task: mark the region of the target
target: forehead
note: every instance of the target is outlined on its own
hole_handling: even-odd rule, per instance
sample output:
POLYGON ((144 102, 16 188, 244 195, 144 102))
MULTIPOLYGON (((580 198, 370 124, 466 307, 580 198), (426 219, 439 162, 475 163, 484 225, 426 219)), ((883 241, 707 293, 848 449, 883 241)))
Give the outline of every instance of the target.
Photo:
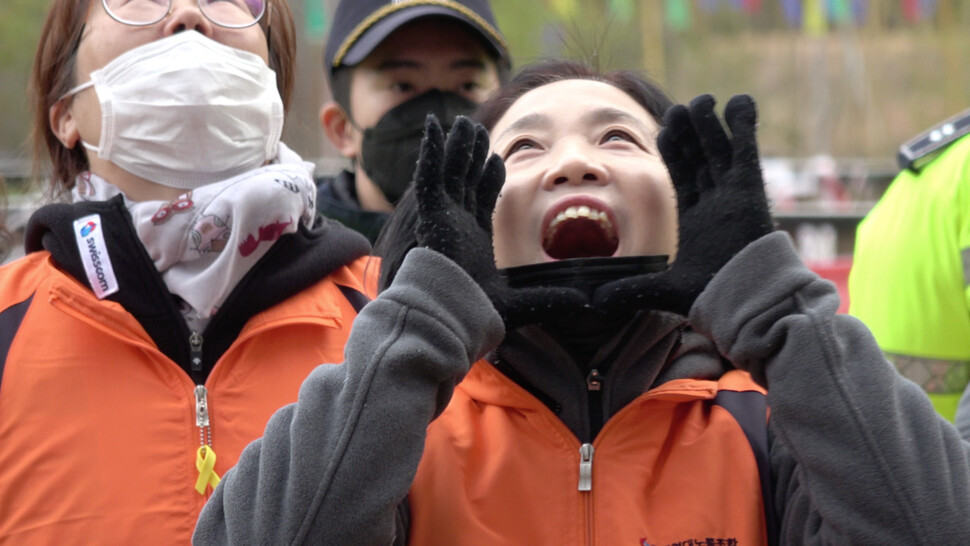
POLYGON ((584 113, 600 110, 621 112, 634 118, 652 131, 658 128, 657 122, 640 104, 624 92, 610 84, 592 80, 572 79, 551 83, 531 90, 515 101, 498 121, 492 131, 492 135, 501 135, 507 128, 518 120, 526 117, 539 115, 554 120, 557 124, 568 125, 573 121, 583 119, 592 120, 601 118, 583 117, 584 113))

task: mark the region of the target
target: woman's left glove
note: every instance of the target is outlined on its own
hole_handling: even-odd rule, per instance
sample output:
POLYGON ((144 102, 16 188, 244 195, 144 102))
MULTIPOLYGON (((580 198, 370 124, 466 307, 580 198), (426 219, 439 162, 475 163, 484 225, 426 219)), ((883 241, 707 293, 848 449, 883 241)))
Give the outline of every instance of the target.
POLYGON ((729 137, 714 111, 715 99, 709 95, 701 95, 692 101, 689 108, 682 105, 672 106, 665 115, 664 127, 658 138, 658 146, 670 173, 677 196, 679 219, 677 256, 667 271, 618 280, 601 286, 594 294, 594 307, 604 312, 621 312, 633 309, 660 309, 687 315, 696 298, 720 269, 749 243, 774 230, 763 182, 755 133, 757 117, 755 103, 749 95, 733 96, 725 107, 724 120, 731 133, 729 137))
POLYGON ((492 243, 492 213, 505 176, 504 164, 498 155, 488 157, 489 137, 484 127, 462 116, 457 118, 446 140, 437 117, 429 113, 415 175, 415 190, 418 203, 418 221, 415 232, 418 245, 444 254, 462 268, 479 284, 503 319, 507 331, 526 324, 540 322, 588 308, 588 297, 580 291, 566 288, 533 288, 511 289, 499 273, 495 264, 492 243))

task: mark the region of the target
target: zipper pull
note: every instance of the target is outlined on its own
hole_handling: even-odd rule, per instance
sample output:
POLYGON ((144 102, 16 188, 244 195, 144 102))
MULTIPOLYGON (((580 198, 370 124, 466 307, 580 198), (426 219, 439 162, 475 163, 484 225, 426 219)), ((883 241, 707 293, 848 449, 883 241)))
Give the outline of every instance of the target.
POLYGON ((588 443, 583 443, 580 448, 580 455, 579 478, 578 491, 591 491, 592 481, 592 468, 594 449, 592 445, 588 443))
POLYGON ((209 418, 209 413, 207 401, 207 391, 206 387, 202 385, 198 385, 195 389, 196 403, 196 425, 199 427, 209 427, 210 423, 209 418))
POLYGON ((601 391, 603 377, 598 370, 594 368, 595 369, 591 369, 586 379, 587 385, 589 391, 601 391))
POLYGON ((196 424, 199 429, 200 439, 200 445, 196 453, 196 467, 199 472, 195 485, 196 491, 201 495, 205 495, 208 486, 214 489, 220 481, 220 477, 215 471, 216 456, 211 444, 211 435, 209 411, 207 397, 207 388, 203 385, 197 385, 194 391, 196 402, 196 424))
POLYGON ((189 338, 190 349, 191 367, 191 371, 202 371, 202 363, 203 357, 202 352, 203 336, 197 332, 192 332, 189 338))

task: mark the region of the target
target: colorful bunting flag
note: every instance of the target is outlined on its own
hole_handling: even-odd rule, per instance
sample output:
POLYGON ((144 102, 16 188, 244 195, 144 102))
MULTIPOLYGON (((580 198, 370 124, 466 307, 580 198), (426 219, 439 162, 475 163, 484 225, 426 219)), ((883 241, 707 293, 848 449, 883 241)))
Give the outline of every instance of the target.
POLYGON ((902 8, 905 19, 914 24, 919 22, 920 18, 920 11, 919 0, 902 0, 902 8))
POLYGON ((687 0, 665 0, 665 5, 664 14, 667 27, 676 31, 685 31, 689 29, 691 25, 691 17, 690 8, 687 0))
POLYGON ((827 5, 826 7, 829 21, 838 25, 845 25, 852 22, 852 9, 848 0, 827 0, 827 5))
POLYGON ((868 19, 869 7, 868 0, 852 0, 852 17, 856 25, 861 26, 865 25, 868 19))
POLYGON ((787 22, 794 27, 800 27, 802 22, 802 7, 801 0, 781 0, 781 5, 783 14, 787 22))
MULTIPOLYGON (((778 0, 784 20, 792 27, 801 28, 805 34, 813 36, 825 35, 831 26, 866 25, 870 17, 871 1, 884 2, 888 0, 778 0)), ((687 30, 692 26, 691 5, 702 11, 704 17, 713 16, 720 10, 730 9, 752 15, 760 13, 764 4, 763 0, 664 0, 664 16, 667 27, 679 31, 687 30)), ((935 18, 939 5, 939 0, 900 0, 902 13, 907 22, 916 24, 935 18)), ((625 21, 633 17, 635 0, 609 0, 609 9, 618 19, 625 21)), ((574 0, 548 0, 554 4, 563 4, 574 0)))
POLYGON ((742 7, 746 12, 750 14, 754 14, 758 13, 761 9, 761 0, 743 0, 742 7))
POLYGON ((826 12, 826 5, 825 0, 805 0, 803 7, 802 27, 804 32, 811 36, 820 36, 826 34, 828 27, 826 12))

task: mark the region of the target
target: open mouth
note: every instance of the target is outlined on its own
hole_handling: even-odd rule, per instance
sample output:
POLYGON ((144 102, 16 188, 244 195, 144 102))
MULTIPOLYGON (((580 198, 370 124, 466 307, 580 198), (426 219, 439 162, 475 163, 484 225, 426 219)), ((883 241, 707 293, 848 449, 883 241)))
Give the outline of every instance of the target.
POLYGON ((614 223, 605 206, 600 207, 593 203, 585 200, 581 203, 565 203, 561 207, 550 212, 547 216, 542 243, 543 250, 552 258, 557 260, 573 258, 596 257, 610 257, 617 251, 619 240, 614 223))

